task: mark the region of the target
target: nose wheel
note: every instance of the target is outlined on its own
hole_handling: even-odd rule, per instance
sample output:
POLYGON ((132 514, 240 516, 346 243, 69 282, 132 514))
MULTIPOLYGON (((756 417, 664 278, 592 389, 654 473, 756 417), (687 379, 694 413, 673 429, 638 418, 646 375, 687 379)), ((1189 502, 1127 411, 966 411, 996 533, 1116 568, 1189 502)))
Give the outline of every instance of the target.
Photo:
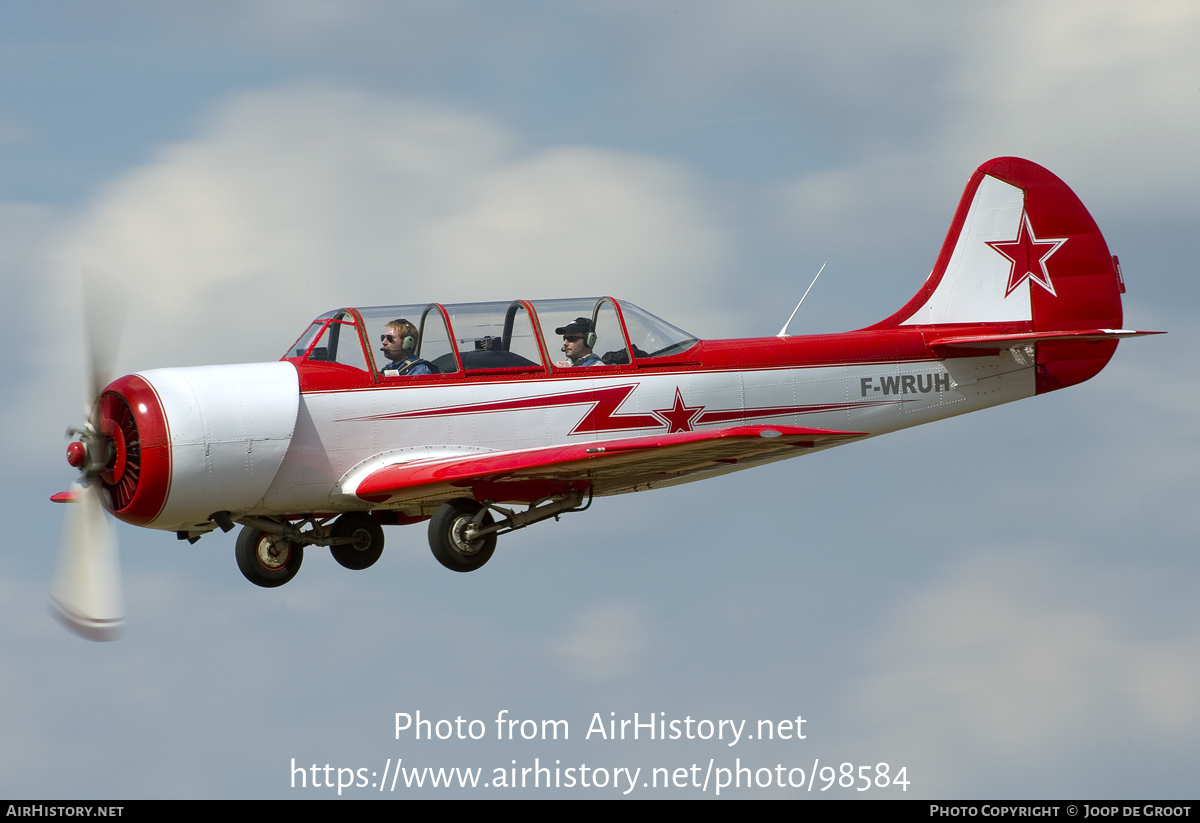
POLYGON ((303 559, 303 547, 278 536, 265 533, 257 529, 247 526, 242 528, 237 539, 235 553, 239 569, 250 582, 260 587, 271 588, 280 586, 290 581, 298 571, 303 559))

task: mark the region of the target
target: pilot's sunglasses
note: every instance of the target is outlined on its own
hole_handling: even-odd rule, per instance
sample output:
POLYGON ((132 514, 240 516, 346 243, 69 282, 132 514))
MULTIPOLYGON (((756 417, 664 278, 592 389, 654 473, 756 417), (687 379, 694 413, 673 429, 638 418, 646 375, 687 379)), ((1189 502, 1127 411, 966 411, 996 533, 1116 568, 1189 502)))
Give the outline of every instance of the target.
POLYGON ((566 342, 577 342, 583 339, 581 335, 564 335, 563 340, 566 342))
POLYGON ((381 334, 381 342, 393 342, 399 338, 392 334, 381 334))

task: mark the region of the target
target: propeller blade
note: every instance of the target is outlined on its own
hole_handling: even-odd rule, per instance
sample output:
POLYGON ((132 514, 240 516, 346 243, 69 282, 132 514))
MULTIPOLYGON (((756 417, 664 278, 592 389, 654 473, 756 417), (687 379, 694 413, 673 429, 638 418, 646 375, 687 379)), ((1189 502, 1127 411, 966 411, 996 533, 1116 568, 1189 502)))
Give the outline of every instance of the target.
POLYGON ((67 506, 56 569, 50 595, 55 616, 71 631, 85 638, 98 641, 115 640, 120 636, 124 622, 124 605, 115 530, 100 502, 96 486, 87 486, 76 490, 67 506))
POLYGON ((83 272, 84 321, 89 354, 87 363, 90 368, 87 385, 86 414, 91 414, 91 405, 113 378, 113 367, 122 335, 126 308, 120 297, 121 292, 113 278, 100 270, 89 266, 83 272))

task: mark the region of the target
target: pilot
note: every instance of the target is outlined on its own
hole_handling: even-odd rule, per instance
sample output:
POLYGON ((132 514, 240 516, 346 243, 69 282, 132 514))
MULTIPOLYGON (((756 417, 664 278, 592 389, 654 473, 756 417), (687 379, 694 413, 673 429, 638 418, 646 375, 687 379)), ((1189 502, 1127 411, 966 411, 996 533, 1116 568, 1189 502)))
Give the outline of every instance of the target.
POLYGON ((383 367, 384 373, 395 372, 400 375, 425 375, 433 373, 429 363, 416 355, 418 332, 415 326, 405 319, 397 319, 388 323, 381 337, 381 352, 392 361, 383 367))
POLYGON ((597 339, 590 318, 580 317, 565 326, 555 329, 556 334, 563 335, 564 344, 561 350, 567 355, 573 367, 582 367, 604 365, 602 359, 592 351, 597 339))

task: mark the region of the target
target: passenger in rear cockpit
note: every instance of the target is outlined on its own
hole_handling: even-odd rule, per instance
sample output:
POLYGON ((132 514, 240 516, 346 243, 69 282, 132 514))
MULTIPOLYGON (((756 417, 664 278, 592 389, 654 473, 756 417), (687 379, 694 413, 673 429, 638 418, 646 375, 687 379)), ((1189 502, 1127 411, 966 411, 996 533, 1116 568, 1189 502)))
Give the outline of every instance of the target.
POLYGON ((433 370, 428 362, 419 358, 415 353, 417 348, 418 332, 415 326, 405 319, 397 319, 388 323, 381 337, 382 346, 380 350, 390 361, 383 368, 384 376, 401 375, 425 375, 432 374, 433 370))
POLYGON ((601 358, 592 352, 597 339, 594 331, 592 321, 588 318, 580 317, 563 327, 557 328, 555 332, 562 335, 564 343, 562 350, 570 360, 572 367, 584 367, 604 364, 601 358))

